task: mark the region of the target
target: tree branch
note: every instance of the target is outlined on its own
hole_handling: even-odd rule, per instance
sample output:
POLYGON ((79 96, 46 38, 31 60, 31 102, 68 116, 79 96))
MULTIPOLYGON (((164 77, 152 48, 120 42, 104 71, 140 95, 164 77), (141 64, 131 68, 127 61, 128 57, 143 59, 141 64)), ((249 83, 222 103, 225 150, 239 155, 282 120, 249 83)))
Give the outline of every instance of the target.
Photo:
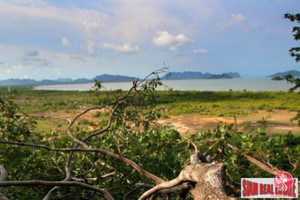
MULTIPOLYGON (((242 153, 243 156, 249 161, 257 166, 261 169, 273 175, 277 175, 277 174, 280 170, 275 169, 271 168, 255 158, 246 154, 242 153)), ((236 152, 240 152, 241 150, 237 147, 228 143, 226 143, 226 146, 235 151, 236 152)))
POLYGON ((149 190, 144 193, 139 199, 140 200, 145 200, 152 195, 159 192, 160 190, 167 189, 174 187, 177 187, 175 186, 179 185, 184 182, 196 182, 192 177, 183 170, 179 175, 178 177, 172 180, 165 182, 162 183, 155 186, 149 190))
POLYGON ((75 186, 80 187, 84 189, 93 191, 97 193, 103 194, 107 200, 114 200, 114 199, 106 190, 89 185, 84 183, 73 181, 51 181, 35 180, 31 180, 29 181, 10 181, 0 182, 0 186, 2 187, 19 186, 75 186))
POLYGON ((154 181, 158 184, 164 182, 162 179, 145 170, 133 161, 127 158, 120 155, 106 150, 100 149, 94 149, 89 147, 88 149, 70 148, 64 148, 58 149, 60 148, 54 148, 43 145, 36 144, 32 144, 21 142, 16 142, 0 141, 0 144, 8 144, 22 146, 32 147, 44 149, 49 151, 68 152, 91 152, 104 154, 108 156, 112 157, 127 164, 131 166, 135 169, 140 173, 150 179, 154 181))

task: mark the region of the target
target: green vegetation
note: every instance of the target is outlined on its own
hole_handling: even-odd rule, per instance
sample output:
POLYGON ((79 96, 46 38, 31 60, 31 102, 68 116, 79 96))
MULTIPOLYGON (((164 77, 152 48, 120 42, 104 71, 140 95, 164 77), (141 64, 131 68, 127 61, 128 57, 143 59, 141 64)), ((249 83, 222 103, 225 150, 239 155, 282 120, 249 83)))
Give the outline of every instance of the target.
POLYGON ((1 93, 3 96, 14 100, 20 107, 24 112, 29 113, 33 113, 49 111, 67 110, 69 111, 77 109, 81 106, 87 105, 89 104, 96 103, 97 97, 93 96, 90 92, 63 91, 39 91, 33 90, 29 88, 12 88, 12 92, 8 93, 6 88, 2 88, 1 93))
MULTIPOLYGON (((230 115, 235 113, 242 114, 261 109, 299 109, 299 94, 293 93, 249 92, 162 92, 151 93, 146 87, 145 93, 138 93, 125 99, 112 103, 111 99, 115 99, 125 94, 121 91, 108 93, 100 92, 95 95, 89 92, 65 92, 18 90, 12 93, 3 92, 0 101, 0 133, 2 144, 0 144, 0 164, 4 165, 9 174, 6 181, 39 179, 44 180, 61 180, 65 178, 64 170, 66 161, 69 154, 65 152, 55 152, 32 147, 11 146, 2 142, 8 141, 34 143, 59 148, 73 148, 75 142, 58 130, 46 131, 41 128, 37 131, 36 122, 22 113, 23 109, 31 113, 45 111, 77 109, 84 105, 97 104, 102 102, 111 103, 110 109, 119 104, 110 127, 106 132, 89 141, 90 146, 106 150, 131 159, 144 169, 165 180, 170 180, 176 177, 189 160, 190 152, 194 150, 191 140, 195 143, 199 150, 212 157, 215 161, 225 163, 227 180, 231 187, 226 187, 227 195, 241 196, 235 188, 240 188, 239 182, 241 177, 274 177, 255 164, 250 162, 245 155, 259 160, 270 168, 275 167, 279 169, 291 172, 294 177, 300 177, 300 169, 296 163, 300 156, 300 138, 289 134, 272 136, 266 134, 265 121, 261 120, 260 125, 255 131, 242 133, 233 125, 227 125, 221 124, 212 131, 202 131, 184 138, 180 136, 178 132, 165 127, 161 127, 150 123, 158 117, 159 113, 154 112, 153 107, 166 109, 168 113, 180 114, 185 113, 221 114, 230 115), (21 106, 21 111, 13 102, 6 100, 8 98, 16 100, 21 106), (233 150, 227 144, 235 145, 240 151, 233 150), (47 104, 48 100, 52 104, 47 104)), ((153 181, 134 170, 131 166, 105 154, 76 152, 73 156, 71 171, 72 177, 99 188, 106 188, 115 199, 137 199, 147 189, 142 187, 136 189, 136 183, 142 183, 153 184, 153 181), (111 172, 115 174, 106 178, 100 177, 111 172)), ((2 192, 10 199, 41 199, 52 188, 39 186, 26 188, 18 187, 5 187, 2 192)), ((54 194, 53 199, 103 199, 101 195, 91 191, 73 187, 62 187, 54 194)), ((72 129, 73 135, 82 139, 94 132, 78 126, 72 129)), ((109 117, 104 117, 103 121, 96 125, 98 130, 103 129, 108 123, 109 117)), ((168 199, 178 199, 176 195, 170 195, 168 199)), ((84 120, 82 124, 89 124, 90 120, 84 120)), ((98 117, 99 113, 93 116, 98 117)))
POLYGON ((299 98, 300 100, 300 93, 272 92, 261 92, 239 91, 217 92, 208 92, 186 91, 167 91, 165 92, 158 92, 158 106, 166 108, 166 113, 174 115, 197 113, 199 114, 206 115, 223 116, 246 115, 261 110, 283 109, 292 110, 298 110, 300 106, 299 98))
MULTIPOLYGON (((161 118, 167 118, 171 116, 176 116, 190 114, 224 117, 242 119, 249 115, 253 116, 261 112, 266 113, 265 116, 270 115, 278 110, 299 111, 300 105, 300 93, 276 92, 262 92, 240 91, 207 92, 191 91, 154 91, 155 100, 150 102, 153 107, 153 111, 159 111, 161 114, 161 118)), ((75 117, 76 114, 89 107, 101 104, 109 99, 113 99, 115 95, 125 94, 125 91, 114 91, 108 92, 98 91, 96 96, 95 92, 88 91, 84 92, 74 91, 39 91, 28 88, 12 88, 12 92, 8 93, 7 88, 2 88, 0 94, 4 97, 15 101, 23 112, 33 116, 37 124, 35 130, 40 132, 47 131, 56 131, 64 133, 69 120, 75 117)), ((97 111, 92 113, 85 119, 78 121, 81 127, 95 127, 103 117, 101 112, 97 111)), ((256 126, 256 121, 260 119, 258 115, 252 122, 246 121, 239 127, 247 130, 253 130, 256 126)), ((283 122, 285 126, 291 126, 288 120, 283 121, 279 120, 274 123, 267 120, 269 127, 275 125, 279 127, 283 122)), ((277 129, 269 131, 269 134, 278 134, 287 133, 289 129, 277 129)), ((213 128, 216 126, 210 122, 204 122, 206 127, 213 128)), ((292 115, 290 117, 295 122, 300 121, 292 115)), ((292 133, 299 135, 299 131, 292 129, 292 133)))
MULTIPOLYGON (((298 110, 300 106, 300 93, 276 92, 262 92, 240 91, 205 92, 193 91, 155 91, 156 100, 150 103, 159 108, 164 110, 163 114, 170 115, 193 114, 194 113, 205 115, 226 116, 245 115, 261 110, 284 109, 294 111, 298 110)), ((29 114, 34 113, 40 113, 48 111, 62 111, 73 112, 91 105, 95 105, 99 104, 108 98, 112 98, 116 94, 126 93, 121 91, 104 92, 100 92, 96 95, 92 92, 88 91, 84 92, 74 91, 41 91, 26 89, 11 89, 14 91, 8 94, 7 89, 2 89, 1 92, 2 96, 14 100, 20 107, 23 111, 29 114)))
MULTIPOLYGON (((290 82, 291 83, 295 85, 291 88, 290 87, 290 91, 296 91, 299 87, 300 89, 300 78, 295 77, 292 75, 289 75, 285 76, 286 81, 290 82)), ((300 60, 300 48, 299 46, 297 47, 292 47, 289 51, 291 56, 294 57, 295 57, 296 62, 299 62, 300 60)), ((300 21, 300 13, 293 14, 287 13, 284 16, 284 18, 288 19, 292 22, 297 22, 299 25, 300 21)), ((292 30, 294 38, 296 41, 300 40, 300 27, 298 26, 294 26, 292 30)), ((294 121, 298 121, 298 124, 300 124, 300 110, 299 110, 297 115, 291 120, 294 121)))
MULTIPOLYGON (((284 16, 284 18, 288 19, 292 22, 297 22, 299 25, 300 21, 300 13, 294 14, 286 13, 284 16)), ((298 63, 300 60, 300 47, 293 47, 288 51, 290 51, 290 55, 295 58, 298 63)), ((294 38, 296 41, 300 40, 300 28, 299 26, 295 26, 292 31, 294 34, 294 38)))

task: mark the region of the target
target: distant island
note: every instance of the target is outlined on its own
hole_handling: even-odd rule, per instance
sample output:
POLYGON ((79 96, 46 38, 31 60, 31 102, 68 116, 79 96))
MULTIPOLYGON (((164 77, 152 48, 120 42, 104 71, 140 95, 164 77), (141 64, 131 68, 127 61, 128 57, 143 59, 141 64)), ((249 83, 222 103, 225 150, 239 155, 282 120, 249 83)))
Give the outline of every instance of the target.
MULTIPOLYGON (((124 76, 120 75, 116 75, 102 74, 104 75, 99 75, 91 79, 82 78, 78 79, 64 78, 60 78, 56 80, 52 80, 46 79, 38 81, 39 80, 29 79, 11 79, 1 80, 0 82, 0 86, 30 86, 43 85, 66 84, 75 84, 88 83, 92 83, 96 81, 111 82, 128 82, 132 81, 137 78, 136 77, 124 76)), ((207 73, 197 72, 185 71, 183 72, 171 72, 166 75, 162 76, 162 80, 172 80, 195 79, 226 79, 239 78, 241 77, 238 73, 234 72, 218 74, 207 73)))
POLYGON ((182 72, 171 72, 161 78, 164 80, 174 80, 193 79, 226 79, 239 78, 241 77, 239 73, 235 72, 224 73, 220 74, 215 74, 198 72, 186 71, 182 72))
POLYGON ((277 81, 280 80, 284 80, 284 77, 288 75, 291 75, 295 77, 300 77, 300 71, 294 70, 290 70, 285 72, 280 72, 267 76, 271 78, 271 80, 277 81))

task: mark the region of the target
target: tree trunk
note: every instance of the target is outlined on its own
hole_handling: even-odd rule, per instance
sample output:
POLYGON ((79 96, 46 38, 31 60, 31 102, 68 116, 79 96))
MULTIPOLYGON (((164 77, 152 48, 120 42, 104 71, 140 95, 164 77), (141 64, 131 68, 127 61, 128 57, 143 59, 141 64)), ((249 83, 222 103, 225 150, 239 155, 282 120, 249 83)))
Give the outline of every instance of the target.
POLYGON ((166 182, 161 183, 150 189, 143 194, 138 200, 145 200, 156 194, 163 193, 165 194, 174 193, 174 188, 180 195, 186 192, 181 190, 182 188, 190 190, 190 192, 194 200, 216 200, 235 199, 226 195, 225 190, 225 167, 223 163, 206 163, 199 162, 186 165, 177 178, 166 182), (189 187, 193 185, 196 187, 189 187), (183 185, 187 183, 191 184, 183 185))
POLYGON ((208 200, 210 199, 215 200, 232 199, 236 199, 234 198, 228 197, 225 192, 225 167, 223 163, 196 163, 198 164, 193 164, 188 166, 183 170, 185 174, 190 176, 196 183, 195 188, 190 191, 194 199, 195 200, 208 200))

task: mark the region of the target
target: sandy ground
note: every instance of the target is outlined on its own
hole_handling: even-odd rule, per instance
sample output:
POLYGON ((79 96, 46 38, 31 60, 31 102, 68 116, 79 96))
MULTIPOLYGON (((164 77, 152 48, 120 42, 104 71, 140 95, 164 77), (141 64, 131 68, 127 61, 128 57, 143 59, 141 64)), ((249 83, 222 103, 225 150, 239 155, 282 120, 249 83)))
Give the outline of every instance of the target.
MULTIPOLYGON (((262 111, 257 112, 247 116, 240 116, 236 118, 236 122, 240 131, 249 131, 254 129, 260 124, 256 123, 263 118, 266 120, 267 132, 270 133, 278 133, 282 134, 290 132, 297 134, 300 134, 300 126, 298 126, 296 122, 291 123, 290 119, 298 113, 284 110, 273 110, 272 112, 262 111)), ((225 117, 211 116, 196 114, 189 114, 185 115, 175 116, 169 116, 169 118, 157 120, 159 124, 171 126, 182 134, 188 132, 193 133, 197 132, 201 130, 215 129, 220 122, 228 124, 234 123, 234 117, 225 117)), ((58 119, 67 120, 71 120, 78 114, 84 110, 78 110, 71 112, 66 112, 64 111, 37 113, 32 116, 38 117, 58 119)), ((96 122, 99 120, 99 117, 95 117, 95 111, 91 111, 82 118, 96 122)), ((105 111, 102 110, 101 113, 105 111)))
MULTIPOLYGON (((266 124, 268 133, 282 133, 280 134, 291 132, 296 134, 300 134, 300 126, 298 126, 296 122, 292 123, 291 124, 290 119, 296 115, 296 112, 292 112, 283 110, 277 110, 270 112, 264 111, 260 111, 247 116, 239 117, 236 118, 237 125, 240 130, 253 130, 260 124, 256 123, 263 118, 266 120, 266 124)), ((187 132, 193 133, 202 130, 215 129, 220 122, 230 124, 234 123, 234 118, 232 117, 205 116, 197 114, 191 114, 189 115, 171 116, 165 119, 161 119, 158 121, 160 124, 169 125, 183 134, 187 132)))

